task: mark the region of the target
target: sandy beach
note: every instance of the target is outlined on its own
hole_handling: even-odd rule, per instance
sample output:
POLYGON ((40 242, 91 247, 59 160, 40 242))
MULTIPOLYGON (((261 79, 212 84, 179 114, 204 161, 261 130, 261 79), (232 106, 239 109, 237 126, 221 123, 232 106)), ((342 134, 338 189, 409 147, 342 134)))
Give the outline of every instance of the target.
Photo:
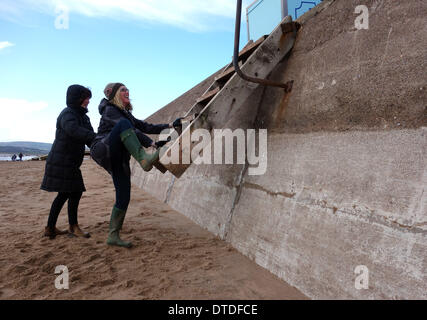
MULTIPOLYGON (((114 188, 109 175, 89 159, 82 164, 82 171, 87 191, 83 195, 79 209, 79 225, 93 236, 89 239, 58 236, 54 241, 42 236, 49 210, 56 193, 49 193, 39 189, 43 177, 45 161, 0 162, 1 191, 0 196, 0 299, 281 299, 307 299, 304 295, 235 250, 230 245, 211 234, 165 204, 152 197, 136 186, 132 186, 132 197, 122 232, 122 239, 133 241, 134 247, 130 249, 106 246, 110 213, 114 200, 114 188), (59 290, 55 288, 55 268, 59 265, 67 266, 69 273, 69 290, 59 290)), ((62 229, 68 228, 66 204, 60 214, 57 226, 62 229)))

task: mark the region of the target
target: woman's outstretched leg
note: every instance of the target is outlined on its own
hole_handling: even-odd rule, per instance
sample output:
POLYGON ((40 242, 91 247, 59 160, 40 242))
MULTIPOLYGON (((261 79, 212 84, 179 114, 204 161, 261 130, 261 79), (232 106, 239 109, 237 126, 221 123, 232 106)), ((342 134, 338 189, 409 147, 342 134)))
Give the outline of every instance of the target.
POLYGON ((129 120, 123 119, 116 124, 110 134, 110 147, 118 143, 119 139, 121 143, 124 147, 137 161, 140 164, 144 171, 149 171, 153 168, 153 163, 157 161, 159 157, 160 150, 156 150, 153 154, 149 154, 145 151, 140 142, 129 120))

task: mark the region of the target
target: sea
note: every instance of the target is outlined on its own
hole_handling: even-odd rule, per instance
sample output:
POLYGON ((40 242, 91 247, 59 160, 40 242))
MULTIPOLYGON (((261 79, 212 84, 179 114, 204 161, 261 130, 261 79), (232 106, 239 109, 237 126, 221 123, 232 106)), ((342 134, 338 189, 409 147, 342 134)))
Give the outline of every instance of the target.
MULTIPOLYGON (((12 155, 6 154, 0 154, 0 161, 12 161, 12 155)), ((22 159, 23 161, 27 161, 30 160, 35 157, 39 157, 35 155, 24 155, 22 159)), ((19 159, 19 157, 16 158, 19 159)))

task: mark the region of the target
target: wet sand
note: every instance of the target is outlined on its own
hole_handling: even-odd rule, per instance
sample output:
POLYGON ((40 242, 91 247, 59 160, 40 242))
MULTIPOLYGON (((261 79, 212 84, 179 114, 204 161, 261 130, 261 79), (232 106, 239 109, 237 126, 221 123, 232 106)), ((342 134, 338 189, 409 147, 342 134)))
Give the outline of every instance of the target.
MULTIPOLYGON (((0 299, 275 299, 307 299, 301 293, 235 250, 231 246, 200 227, 187 218, 133 185, 130 205, 121 234, 122 239, 132 241, 134 247, 130 249, 106 246, 110 213, 114 200, 114 189, 110 176, 91 160, 85 160, 81 167, 87 191, 83 195, 79 208, 79 225, 93 236, 89 239, 58 236, 54 241, 42 236, 51 204, 56 194, 39 190, 44 172, 45 161, 0 162, 0 220, 0 299), (55 268, 59 265, 67 266, 69 273, 69 290, 59 290, 55 288, 55 268)), ((61 229, 68 228, 66 204, 59 217, 57 227, 61 229)))

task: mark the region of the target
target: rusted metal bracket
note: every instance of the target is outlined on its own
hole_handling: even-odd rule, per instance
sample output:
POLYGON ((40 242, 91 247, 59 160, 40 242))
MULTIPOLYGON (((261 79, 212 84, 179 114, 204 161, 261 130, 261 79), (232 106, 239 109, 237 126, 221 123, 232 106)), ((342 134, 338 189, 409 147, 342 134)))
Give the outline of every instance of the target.
MULTIPOLYGON (((273 81, 266 79, 256 78, 248 76, 242 72, 238 63, 239 59, 240 30, 241 22, 242 0, 237 0, 236 18, 235 33, 234 49, 233 60, 233 65, 237 74, 243 79, 247 81, 269 86, 284 88, 286 92, 290 92, 293 85, 293 80, 286 83, 282 83, 273 81)), ((293 32, 295 37, 297 30, 297 23, 291 22, 281 26, 283 33, 293 32)))

